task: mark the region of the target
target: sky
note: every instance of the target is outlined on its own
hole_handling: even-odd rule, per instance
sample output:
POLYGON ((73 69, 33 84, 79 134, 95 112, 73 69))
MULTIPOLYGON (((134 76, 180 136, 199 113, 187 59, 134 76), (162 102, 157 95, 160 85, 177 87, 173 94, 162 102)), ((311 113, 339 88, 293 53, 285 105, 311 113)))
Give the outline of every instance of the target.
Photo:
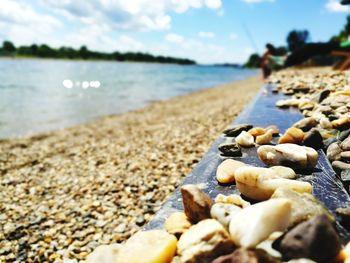
POLYGON ((267 42, 277 45, 286 45, 286 39, 287 33, 294 29, 302 30, 306 29, 310 31, 311 42, 328 41, 332 35, 337 34, 344 25, 346 20, 346 16, 350 14, 350 6, 343 6, 339 4, 339 0, 0 0, 0 41, 11 40, 16 46, 46 43, 53 47, 70 46, 77 48, 84 45, 93 50, 110 52, 115 51, 133 51, 148 52, 155 55, 164 55, 194 59, 199 63, 244 63, 251 53, 257 52, 262 53, 267 42))

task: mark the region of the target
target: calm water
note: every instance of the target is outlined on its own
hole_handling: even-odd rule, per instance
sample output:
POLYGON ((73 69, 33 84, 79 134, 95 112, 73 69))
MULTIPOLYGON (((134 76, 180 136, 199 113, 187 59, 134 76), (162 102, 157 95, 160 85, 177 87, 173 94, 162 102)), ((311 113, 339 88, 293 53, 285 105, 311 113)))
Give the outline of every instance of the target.
POLYGON ((128 111, 145 105, 155 100, 161 100, 219 84, 245 78, 254 75, 257 71, 220 67, 167 65, 139 63, 96 62, 74 61, 40 60, 22 60, 0 59, 0 138, 6 138, 66 127, 93 119, 100 116, 128 111))

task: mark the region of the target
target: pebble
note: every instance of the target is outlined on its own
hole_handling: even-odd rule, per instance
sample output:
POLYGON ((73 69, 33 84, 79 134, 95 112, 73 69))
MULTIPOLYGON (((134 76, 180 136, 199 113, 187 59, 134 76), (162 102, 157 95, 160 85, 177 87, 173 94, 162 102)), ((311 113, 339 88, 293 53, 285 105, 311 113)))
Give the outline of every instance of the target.
POLYGON ((276 199, 265 201, 255 204, 243 209, 232 217, 229 227, 229 231, 232 239, 237 246, 248 247, 248 248, 253 247, 268 237, 272 233, 276 231, 284 231, 289 224, 291 213, 291 203, 286 199, 276 199))
POLYGON ((333 127, 332 123, 331 123, 327 117, 323 117, 321 118, 319 123, 322 128, 327 129, 332 129, 333 127))
POLYGON ((303 140, 304 136, 304 132, 300 129, 294 127, 290 127, 292 128, 287 129, 283 136, 281 137, 280 138, 278 142, 280 144, 288 143, 301 144, 303 140))
POLYGON ((192 224, 191 223, 185 214, 186 213, 180 212, 176 212, 172 214, 165 220, 164 226, 167 232, 176 236, 180 236, 181 235, 187 230, 191 227, 192 224))
POLYGON ((342 150, 346 151, 350 151, 350 136, 345 139, 345 140, 341 142, 340 146, 342 150))
POLYGON ((313 96, 312 100, 318 103, 320 103, 330 95, 331 91, 332 90, 326 89, 324 90, 323 90, 319 92, 313 96))
POLYGON ((333 161, 332 164, 332 166, 336 173, 339 174, 342 172, 340 171, 349 170, 350 170, 350 163, 348 163, 341 161, 333 161))
POLYGON ((220 257, 216 259, 211 263, 262 263, 277 263, 281 262, 277 259, 273 257, 263 250, 261 249, 254 249, 240 248, 236 250, 231 254, 220 257))
POLYGON ((271 143, 273 135, 273 130, 267 130, 265 133, 256 137, 256 143, 260 145, 268 144, 271 143))
POLYGON ((177 251, 182 263, 191 263, 210 262, 219 256, 227 254, 234 250, 234 246, 232 242, 228 233, 225 229, 219 222, 214 219, 207 219, 199 222, 198 224, 194 225, 181 236, 178 242, 177 251), (210 236, 210 242, 207 241, 210 236))
POLYGON ((321 133, 316 128, 312 128, 312 129, 305 133, 305 134, 302 144, 303 142, 303 145, 316 149, 322 149, 324 145, 323 144, 323 139, 321 133))
POLYGON ((302 119, 297 122, 293 124, 293 127, 300 129, 305 132, 309 131, 309 130, 314 127, 319 123, 313 117, 310 117, 302 119))
POLYGON ((314 217, 311 219, 302 223, 293 228, 279 239, 277 239, 274 243, 272 247, 281 252, 283 260, 288 260, 302 258, 308 258, 320 263, 328 263, 333 261, 339 253, 341 249, 341 245, 340 240, 331 222, 325 215, 320 215, 314 217))
POLYGON ((348 130, 345 130, 341 132, 340 133, 338 137, 339 140, 342 141, 346 139, 346 138, 350 136, 350 129, 346 129, 348 130))
POLYGON ((247 132, 250 134, 254 137, 257 137, 258 136, 266 133, 266 129, 265 129, 261 127, 255 127, 251 129, 247 132))
MULTIPOLYGON (((277 189, 281 187, 292 189, 299 192, 306 192, 311 193, 312 187, 310 183, 288 179, 280 176, 270 168, 252 167, 241 167, 236 172, 236 185, 238 190, 245 196, 254 200, 266 200, 270 198, 275 191, 277 189)), ((285 174, 288 176, 288 173, 285 174)))
POLYGON ((250 206, 251 204, 243 199, 240 195, 235 194, 229 195, 227 196, 222 194, 218 194, 215 199, 215 203, 232 204, 239 207, 244 208, 250 206))
POLYGON ((213 202, 207 194, 206 194, 196 186, 191 184, 181 186, 181 191, 184 210, 185 214, 192 223, 196 223, 200 221, 211 217, 210 212, 211 207, 213 204, 213 202))
POLYGON ((348 117, 343 117, 338 119, 337 119, 331 122, 334 128, 340 130, 349 129, 350 127, 350 118, 348 117))
POLYGON ((86 259, 86 263, 114 263, 118 261, 118 253, 122 245, 118 244, 112 244, 110 245, 102 245, 97 247, 92 253, 88 255, 86 259))
POLYGON ((254 127, 252 126, 254 125, 246 124, 240 124, 232 127, 223 131, 224 134, 228 137, 235 137, 239 135, 242 131, 247 131, 254 127))
POLYGON ((232 204, 224 203, 215 203, 211 208, 211 217, 219 222, 226 228, 230 227, 229 226, 230 221, 233 215, 242 209, 241 207, 232 204))
POLYGON ((340 218, 340 223, 348 230, 350 230, 350 207, 340 207, 342 208, 337 208, 336 211, 337 216, 341 217, 340 218))
POLYGON ((235 139, 236 143, 243 147, 250 147, 254 146, 254 137, 252 135, 245 131, 242 131, 235 139))
POLYGON ((266 130, 271 130, 273 135, 274 136, 278 136, 280 131, 278 127, 275 125, 268 125, 270 126, 266 127, 266 130))
POLYGON ((343 151, 345 152, 341 152, 340 155, 340 159, 344 161, 350 161, 350 151, 343 151))
POLYGON ((170 262, 174 256, 176 252, 177 244, 177 240, 175 236, 170 234, 165 231, 161 230, 152 230, 148 231, 142 231, 137 233, 128 239, 124 245, 119 249, 117 260, 113 262, 124 263, 143 263, 166 262, 170 262))
POLYGON ((327 208, 310 193, 301 193, 294 191, 290 189, 282 188, 278 188, 273 194, 271 198, 283 198, 287 199, 291 202, 292 208, 291 218, 289 227, 294 226, 301 222, 308 220, 317 215, 325 214, 332 222, 335 220, 333 215, 329 212, 327 208))
POLYGON ((331 163, 332 162, 340 159, 340 155, 342 151, 341 146, 340 148, 340 143, 337 141, 329 145, 329 147, 327 149, 327 154, 326 152, 327 157, 331 163))
POLYGON ((239 167, 246 166, 246 164, 242 162, 230 159, 225 159, 218 167, 216 173, 216 178, 218 181, 219 182, 224 184, 231 183, 235 182, 235 172, 239 167))
POLYGON ((318 153, 312 148, 304 146, 300 146, 295 144, 285 143, 287 144, 282 144, 273 146, 268 145, 260 146, 257 151, 259 158, 266 164, 270 166, 280 165, 287 166, 292 168, 305 169, 313 168, 317 165, 318 153))
POLYGON ((238 157, 242 156, 242 152, 240 146, 236 143, 223 143, 218 146, 219 151, 225 156, 234 157, 238 157))

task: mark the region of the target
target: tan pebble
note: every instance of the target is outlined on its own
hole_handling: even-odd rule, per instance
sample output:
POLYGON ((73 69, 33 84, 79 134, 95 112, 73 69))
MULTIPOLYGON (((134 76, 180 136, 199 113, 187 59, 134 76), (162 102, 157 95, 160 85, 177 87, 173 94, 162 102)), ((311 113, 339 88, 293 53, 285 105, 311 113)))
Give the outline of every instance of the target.
POLYGON ((279 128, 275 125, 271 125, 267 127, 266 126, 266 130, 272 130, 273 134, 274 135, 278 135, 280 131, 279 132, 279 128))
POLYGON ((273 131, 274 130, 267 130, 265 134, 261 135, 256 137, 256 143, 260 145, 268 144, 272 141, 273 131))
POLYGON ((122 263, 147 263, 166 262, 170 262, 176 253, 177 241, 176 237, 163 230, 151 230, 149 231, 145 231, 139 232, 134 235, 128 239, 124 245, 120 249, 117 258, 115 262, 122 263))
POLYGON ((181 262, 186 263, 191 263, 210 262, 217 257, 231 252, 234 248, 233 243, 228 233, 223 226, 217 221, 213 219, 206 219, 193 226, 181 236, 178 243, 177 250, 178 254, 181 258, 181 262))
POLYGON ((256 137, 265 133, 267 131, 264 128, 260 127, 255 127, 251 129, 247 132, 249 133, 253 136, 256 137))
POLYGON ((234 205, 238 206, 242 208, 244 208, 250 205, 250 203, 244 200, 240 195, 234 194, 226 196, 222 194, 218 194, 215 199, 215 203, 233 204, 234 205))
POLYGON ((166 219, 165 224, 166 225, 164 225, 167 232, 171 233, 169 234, 179 235, 183 234, 186 230, 190 228, 192 224, 190 222, 185 213, 181 212, 176 212, 172 214, 166 219))
POLYGON ((304 132, 300 129, 293 127, 292 127, 288 129, 287 130, 284 135, 280 138, 278 142, 279 144, 290 143, 301 144, 303 140, 304 136, 304 132))
POLYGON ((298 104, 298 106, 299 110, 303 111, 304 110, 311 110, 315 107, 315 103, 314 103, 310 101, 305 101, 298 104))
POLYGON ((235 180, 235 176, 234 178, 235 172, 239 167, 246 166, 246 164, 242 162, 230 159, 225 159, 218 167, 216 173, 216 178, 218 181, 218 182, 226 184, 227 183, 233 183, 235 180))
POLYGON ((332 129, 333 127, 332 123, 331 123, 327 117, 323 117, 321 118, 319 123, 322 128, 325 129, 332 129))
POLYGON ((346 126, 350 125, 350 118, 348 117, 344 117, 340 118, 331 122, 331 123, 333 127, 333 128, 337 129, 342 128, 346 126))

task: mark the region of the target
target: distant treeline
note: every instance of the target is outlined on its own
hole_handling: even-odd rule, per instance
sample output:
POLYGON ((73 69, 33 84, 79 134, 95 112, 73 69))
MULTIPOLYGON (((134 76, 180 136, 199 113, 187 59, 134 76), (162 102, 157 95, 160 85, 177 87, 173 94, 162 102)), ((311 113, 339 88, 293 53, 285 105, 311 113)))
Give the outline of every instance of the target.
MULTIPOLYGON (((283 46, 277 47, 274 55, 279 56, 283 56, 290 52, 297 50, 310 41, 310 34, 308 30, 292 30, 287 36, 286 41, 288 46, 283 46)), ((331 37, 329 41, 334 41, 339 42, 344 41, 348 39, 350 35, 350 16, 348 16, 346 22, 344 26, 338 34, 331 37)), ((329 55, 324 55, 322 56, 317 56, 310 60, 313 65, 332 65, 338 58, 333 57, 329 55)), ((255 68, 260 67, 262 58, 258 53, 255 53, 250 56, 248 60, 245 64, 245 66, 251 68, 255 68)))
POLYGON ((53 58, 62 59, 68 59, 101 60, 122 61, 145 62, 169 63, 187 65, 196 64, 196 62, 189 59, 169 57, 167 56, 155 56, 147 53, 135 52, 129 52, 123 53, 116 51, 117 52, 108 53, 93 51, 89 50, 86 46, 82 46, 80 49, 76 49, 68 47, 53 48, 45 44, 39 45, 33 44, 29 46, 22 46, 16 47, 12 42, 8 41, 4 41, 2 46, 0 49, 0 56, 21 57, 53 58))

